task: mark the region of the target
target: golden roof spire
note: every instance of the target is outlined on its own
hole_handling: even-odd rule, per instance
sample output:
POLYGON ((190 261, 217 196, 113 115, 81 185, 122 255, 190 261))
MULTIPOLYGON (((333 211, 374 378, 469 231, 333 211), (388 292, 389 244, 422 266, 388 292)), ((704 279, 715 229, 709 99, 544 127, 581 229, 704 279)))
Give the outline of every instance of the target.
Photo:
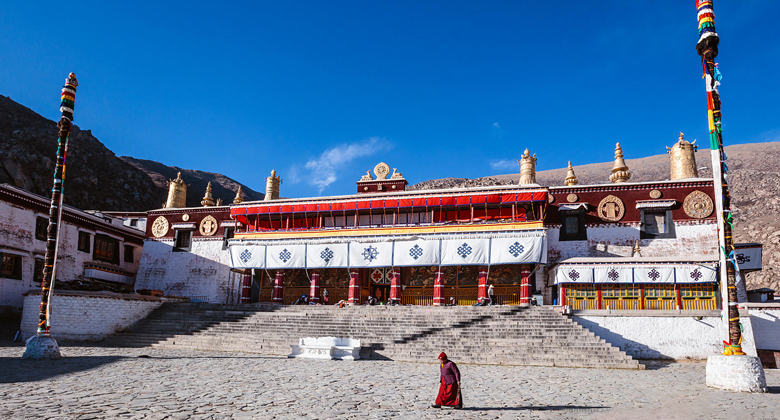
POLYGON ((266 177, 266 191, 264 199, 266 201, 275 200, 279 198, 279 193, 280 185, 282 181, 281 177, 277 176, 275 169, 272 169, 270 177, 266 177))
POLYGON ((181 172, 178 172, 176 178, 172 180, 168 180, 167 182, 169 190, 166 202, 164 205, 165 208, 181 208, 186 207, 186 194, 187 186, 182 179, 181 172))
POLYGON ((638 239, 637 241, 636 239, 635 244, 633 250, 633 257, 642 257, 640 250, 639 243, 638 239))
POLYGON ((631 178, 631 174, 623 158, 623 152, 619 142, 618 144, 617 142, 615 152, 615 162, 612 171, 612 173, 609 178, 611 182, 615 183, 626 182, 631 178))
POLYGON ((670 179, 674 180, 699 177, 695 157, 695 152, 697 148, 695 144, 696 140, 692 143, 684 140, 684 134, 679 132, 679 138, 677 143, 671 148, 667 147, 667 152, 670 156, 670 179))
POLYGON ((242 195, 242 189, 240 184, 239 186, 236 195, 236 196, 233 201, 234 204, 240 204, 244 201, 242 195))
POLYGON ((532 157, 528 148, 526 148, 522 157, 518 162, 521 168, 520 175, 519 184, 522 185, 532 184, 536 184, 536 179, 535 166, 537 159, 535 153, 532 157))
POLYGON ((212 197, 212 191, 211 182, 208 182, 206 192, 201 202, 201 205, 205 207, 211 206, 215 205, 214 201, 212 197))
POLYGON ((568 168, 567 175, 564 182, 564 185, 569 186, 577 185, 579 182, 574 172, 573 167, 570 160, 569 160, 568 164, 568 168))

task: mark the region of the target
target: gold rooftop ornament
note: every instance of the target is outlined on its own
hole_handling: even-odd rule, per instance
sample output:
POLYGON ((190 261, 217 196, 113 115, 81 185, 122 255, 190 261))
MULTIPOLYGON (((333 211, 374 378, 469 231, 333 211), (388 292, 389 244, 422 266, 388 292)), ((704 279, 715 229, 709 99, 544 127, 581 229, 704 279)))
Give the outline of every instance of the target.
POLYGON ((167 200, 163 208, 182 208, 186 207, 186 193, 188 185, 184 183, 181 176, 181 172, 178 172, 176 179, 168 181, 169 190, 167 200))
POLYGON ((215 205, 214 201, 212 197, 212 191, 211 182, 208 182, 207 186, 206 191, 202 200, 201 203, 202 206, 206 207, 215 205))
POLYGON ((233 201, 234 204, 240 204, 244 201, 243 199, 241 186, 239 185, 236 195, 236 196, 233 201))
POLYGON ((564 182, 564 185, 569 186, 573 186, 578 184, 579 182, 574 172, 573 167, 570 161, 569 160, 568 164, 568 168, 567 175, 564 182))
POLYGON ((279 194, 280 186, 282 179, 276 175, 275 169, 272 169, 270 177, 266 177, 266 191, 264 201, 268 201, 275 200, 279 198, 279 194))
POLYGON ((667 152, 670 156, 671 163, 670 168, 670 179, 675 180, 699 177, 695 157, 695 152, 698 146, 695 145, 696 141, 690 143, 684 139, 684 134, 679 132, 679 141, 671 148, 667 147, 667 152))
POLYGON ((520 175, 519 184, 522 185, 532 184, 536 184, 535 171, 535 165, 537 161, 536 155, 535 153, 532 157, 527 147, 524 153, 520 160, 517 161, 521 168, 520 175))
POLYGON ((614 183, 626 182, 631 178, 631 174, 623 158, 623 152, 620 143, 616 143, 615 156, 615 162, 609 180, 614 183))

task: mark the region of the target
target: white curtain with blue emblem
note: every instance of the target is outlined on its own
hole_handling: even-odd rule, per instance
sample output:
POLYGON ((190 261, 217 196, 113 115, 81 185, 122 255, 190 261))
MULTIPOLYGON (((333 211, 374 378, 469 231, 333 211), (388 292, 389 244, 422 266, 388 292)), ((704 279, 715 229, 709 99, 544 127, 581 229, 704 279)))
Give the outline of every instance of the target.
POLYGON ((272 269, 297 268, 305 268, 306 258, 306 245, 301 244, 299 245, 268 245, 266 253, 266 269, 272 269))
POLYGON ((676 283, 700 283, 717 282, 717 271, 714 266, 696 265, 682 265, 676 267, 676 283))
POLYGON ((233 268, 265 268, 265 245, 238 245, 238 246, 229 246, 231 260, 233 268))
POLYGON ((311 244, 307 245, 307 249, 306 264, 307 268, 343 268, 348 267, 348 244, 343 243, 337 244, 311 244))
POLYGON ((645 283, 650 284, 654 283, 663 284, 674 284, 674 266, 666 265, 660 265, 658 266, 638 266, 634 268, 634 283, 645 283))
POLYGON ((584 266, 566 266, 560 265, 556 271, 555 284, 565 284, 569 283, 579 284, 577 283, 588 284, 593 283, 593 268, 584 266))
POLYGON ((487 265, 489 260, 490 243, 489 239, 449 239, 441 241, 441 265, 445 266, 462 265, 487 265))
POLYGON ((393 266, 399 267, 412 266, 429 266, 438 265, 440 261, 440 240, 435 240, 418 239, 407 241, 394 241, 394 253, 393 266))
POLYGON ((349 245, 349 266, 357 268, 376 267, 390 267, 393 263, 393 242, 351 242, 349 245))
POLYGON ((546 246, 545 237, 541 236, 535 237, 505 238, 496 238, 492 239, 490 255, 490 265, 509 264, 518 264, 539 263, 546 264, 546 246))
POLYGON ((594 283, 614 283, 616 284, 633 283, 633 270, 631 267, 621 266, 599 266, 594 269, 594 283))

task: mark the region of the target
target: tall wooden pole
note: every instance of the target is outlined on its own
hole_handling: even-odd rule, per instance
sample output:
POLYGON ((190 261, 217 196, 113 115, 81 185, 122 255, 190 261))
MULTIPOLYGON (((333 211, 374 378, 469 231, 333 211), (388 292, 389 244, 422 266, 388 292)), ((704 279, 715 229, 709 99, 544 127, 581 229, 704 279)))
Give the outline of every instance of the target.
POLYGON ((733 227, 733 216, 730 209, 730 199, 726 161, 727 157, 723 149, 721 118, 721 103, 718 90, 720 83, 721 75, 714 61, 718 54, 719 38, 715 29, 713 4, 712 0, 696 0, 700 39, 695 47, 701 59, 707 94, 708 116, 716 207, 719 235, 721 284, 725 278, 724 304, 728 319, 728 342, 724 342, 724 355, 742 355, 739 312, 737 306, 736 274, 732 233, 733 227))

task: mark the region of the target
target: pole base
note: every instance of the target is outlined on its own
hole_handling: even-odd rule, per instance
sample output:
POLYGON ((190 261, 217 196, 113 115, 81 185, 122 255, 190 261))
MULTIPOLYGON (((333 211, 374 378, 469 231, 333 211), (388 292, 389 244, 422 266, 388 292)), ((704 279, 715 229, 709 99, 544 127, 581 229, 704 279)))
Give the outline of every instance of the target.
POLYGON ((765 374, 759 358, 745 355, 731 355, 729 356, 719 355, 708 356, 706 368, 706 385, 710 387, 739 392, 763 393, 767 392, 767 388, 765 374))
POLYGON ((60 359, 62 356, 57 341, 48 334, 39 334, 28 339, 26 343, 26 349, 22 357, 23 360, 53 360, 60 359))

